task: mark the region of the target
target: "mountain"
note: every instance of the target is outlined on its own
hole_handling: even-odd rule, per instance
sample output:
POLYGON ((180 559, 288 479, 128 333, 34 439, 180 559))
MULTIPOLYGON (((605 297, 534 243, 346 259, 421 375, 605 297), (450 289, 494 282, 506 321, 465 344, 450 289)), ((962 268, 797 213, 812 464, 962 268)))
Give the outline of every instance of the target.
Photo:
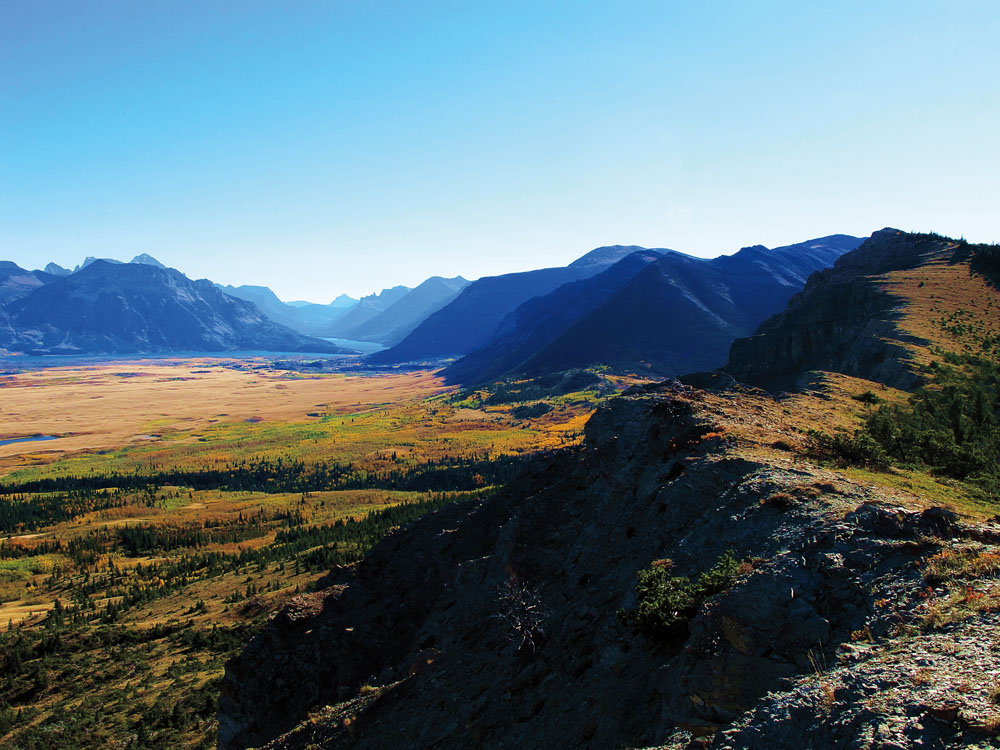
MULTIPOLYGON (((345 309, 350 308, 357 304, 359 300, 351 297, 346 294, 341 294, 327 306, 340 309, 345 309)), ((316 303, 300 300, 296 300, 285 303, 294 307, 307 307, 316 305, 316 303)))
POLYGON ((151 265, 163 269, 168 268, 150 255, 145 253, 143 253, 134 257, 130 262, 134 264, 140 264, 151 265))
POLYGON ((220 290, 231 296, 254 303, 273 321, 305 335, 322 336, 337 321, 347 313, 350 308, 335 304, 325 305, 305 302, 297 305, 281 301, 269 287, 250 285, 232 286, 219 286, 220 290))
POLYGON ((280 300, 271 289, 265 286, 249 285, 234 286, 230 285, 222 286, 218 287, 226 294, 233 297, 254 303, 265 315, 275 322, 296 330, 301 322, 301 315, 297 309, 290 306, 280 300))
POLYGON ((25 296, 55 279, 54 275, 41 271, 28 271, 9 261, 0 261, 0 306, 25 296))
POLYGON ((412 288, 400 285, 391 288, 383 289, 381 292, 364 297, 335 322, 324 329, 323 335, 333 337, 350 338, 348 333, 371 320, 389 308, 408 294, 412 288))
MULTIPOLYGON (((633 387, 599 406, 585 426, 582 445, 535 455, 519 475, 493 493, 450 503, 390 532, 356 564, 334 567, 310 592, 289 599, 227 665, 218 706, 218 748, 385 750, 400 747, 497 750, 531 747, 658 748, 662 750, 845 750, 849 748, 980 748, 994 745, 998 724, 995 681, 981 676, 999 674, 1000 529, 994 499, 1000 479, 1000 246, 974 245, 942 237, 882 230, 810 280, 785 309, 731 349, 730 371, 762 383, 777 375, 811 387, 785 398, 723 378, 709 391, 674 380, 633 387), (926 379, 927 386, 905 394, 880 385, 888 358, 926 379), (880 357, 858 356, 889 334, 880 357), (833 367, 812 379, 809 369, 833 367)), ((750 247, 704 283, 714 287, 731 272, 747 273, 759 293, 800 277, 779 252, 750 247)), ((736 288, 732 305, 759 315, 746 290, 736 288)), ((673 279, 688 295, 704 290, 687 277, 673 279)), ((817 262, 833 242, 812 242, 817 262)))
POLYGON ((604 268, 612 265, 637 252, 648 252, 648 248, 632 245, 616 245, 599 247, 587 253, 569 264, 568 267, 575 268, 599 267, 604 268))
MULTIPOLYGON (((661 252, 638 248, 606 270, 590 278, 565 284, 547 295, 536 297, 524 303, 501 322, 496 333, 486 345, 446 368, 443 373, 449 382, 467 384, 484 382, 495 379, 517 370, 536 353, 542 350, 574 323, 598 306, 642 270, 662 256, 661 252)), ((608 259, 615 257, 609 254, 603 257, 608 259)))
POLYGON ((527 375, 598 364, 609 365, 616 368, 648 370, 666 376, 719 367, 726 362, 731 342, 752 332, 761 321, 783 308, 788 299, 803 287, 810 274, 833 263, 837 257, 859 245, 862 240, 844 235, 834 235, 771 250, 761 246, 748 247, 731 256, 703 259, 670 252, 635 275, 624 286, 517 367, 527 375))
POLYGON ((192 281, 178 271, 140 263, 120 264, 97 260, 69 276, 58 278, 5 305, 10 325, 0 346, 16 351, 40 354, 255 350, 340 353, 344 351, 321 340, 304 336, 271 321, 253 304, 227 296, 208 280, 192 281))
POLYGON ((356 305, 360 300, 353 298, 346 294, 342 294, 329 303, 330 307, 347 309, 356 305))
POLYGON ((398 343, 426 318, 452 301, 470 282, 460 276, 448 279, 434 276, 421 283, 377 315, 343 333, 344 338, 361 341, 371 341, 390 346, 398 343))
POLYGON ((426 319, 396 346, 371 356, 368 360, 379 365, 467 354, 486 344, 495 333, 503 318, 531 298, 548 294, 564 284, 594 276, 620 260, 634 248, 614 246, 592 251, 568 266, 486 277, 471 283, 449 304, 426 319))
POLYGON ((82 264, 77 265, 74 269, 74 273, 83 269, 100 260, 106 263, 113 264, 122 264, 122 261, 109 258, 97 258, 93 256, 87 256, 82 264))
POLYGON ((73 272, 53 262, 49 262, 44 268, 44 272, 54 276, 65 276, 73 272))
MULTIPOLYGON (((725 370, 743 382, 773 388, 801 386, 803 374, 813 370, 837 371, 910 390, 920 382, 907 347, 934 333, 921 326, 920 336, 899 326, 904 306, 915 307, 925 284, 912 289, 905 305, 897 287, 907 271, 921 268, 924 275, 943 265, 953 270, 964 261, 966 275, 972 275, 968 257, 959 256, 964 244, 940 236, 913 234, 887 228, 874 234, 855 250, 842 256, 832 267, 811 277, 803 290, 789 301, 787 308, 762 323, 753 336, 734 342, 725 370)), ((970 309, 976 306, 975 300, 968 300, 970 309)), ((961 289, 963 285, 953 284, 952 289, 961 289)))

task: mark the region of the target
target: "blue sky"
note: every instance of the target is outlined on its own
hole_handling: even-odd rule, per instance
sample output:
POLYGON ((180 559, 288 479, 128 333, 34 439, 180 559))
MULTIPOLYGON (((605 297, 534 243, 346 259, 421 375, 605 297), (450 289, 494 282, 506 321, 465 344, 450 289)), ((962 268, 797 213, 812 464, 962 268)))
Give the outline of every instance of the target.
POLYGON ((1000 45, 1000 2, 993 0, 794 2, 699 1, 611 2, 234 1, 230 2, 5 0, 0 7, 0 257, 36 268, 51 260, 71 267, 88 255, 122 258, 145 251, 197 278, 270 285, 283 299, 330 300, 343 291, 356 295, 435 274, 479 276, 567 263, 599 244, 629 243, 713 256, 751 244, 779 245, 836 232, 866 234, 888 225, 1000 242, 1000 45))

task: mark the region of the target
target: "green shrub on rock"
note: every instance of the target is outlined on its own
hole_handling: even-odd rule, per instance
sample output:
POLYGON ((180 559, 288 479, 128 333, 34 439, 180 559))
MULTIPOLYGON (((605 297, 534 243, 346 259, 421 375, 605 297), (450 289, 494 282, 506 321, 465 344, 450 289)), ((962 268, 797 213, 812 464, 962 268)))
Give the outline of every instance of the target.
POLYGON ((636 587, 638 606, 633 610, 621 610, 618 615, 625 622, 634 626, 640 632, 652 641, 662 644, 674 643, 686 636, 689 621, 693 618, 701 604, 707 599, 730 588, 736 579, 740 563, 731 549, 721 556, 712 568, 701 573, 693 580, 684 576, 669 576, 673 563, 668 560, 657 560, 648 568, 638 571, 636 587))

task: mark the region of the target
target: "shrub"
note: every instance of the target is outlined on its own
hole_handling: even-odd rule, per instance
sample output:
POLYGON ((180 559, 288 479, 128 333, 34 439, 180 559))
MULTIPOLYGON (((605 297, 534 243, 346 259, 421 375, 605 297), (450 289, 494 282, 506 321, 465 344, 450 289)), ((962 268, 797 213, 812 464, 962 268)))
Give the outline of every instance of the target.
POLYGON ((510 641, 517 644, 517 650, 535 652, 545 634, 544 624, 547 616, 547 612, 540 600, 538 591, 513 574, 507 578, 498 591, 498 611, 493 615, 502 622, 507 636, 510 641))
POLYGON ((881 403, 883 401, 873 390, 868 390, 864 392, 853 396, 852 399, 868 405, 873 405, 881 403))
POLYGON ((619 615, 623 621, 634 626, 650 640, 663 644, 675 643, 686 636, 689 622, 705 599, 731 588, 736 579, 741 565, 731 550, 721 556, 712 568, 699 574, 694 580, 684 576, 668 576, 672 566, 656 561, 649 568, 638 571, 636 589, 639 604, 635 610, 620 610, 619 615))
POLYGON ((809 435, 811 452, 821 457, 832 459, 843 465, 862 466, 878 471, 886 471, 890 465, 890 457, 883 446, 866 430, 858 429, 852 435, 844 431, 839 431, 832 435, 811 429, 809 435))

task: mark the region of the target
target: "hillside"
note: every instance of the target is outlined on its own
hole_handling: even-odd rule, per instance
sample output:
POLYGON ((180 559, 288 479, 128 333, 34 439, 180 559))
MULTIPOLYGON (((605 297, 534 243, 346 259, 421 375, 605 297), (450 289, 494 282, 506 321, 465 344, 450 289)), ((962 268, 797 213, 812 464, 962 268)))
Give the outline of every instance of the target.
POLYGON ((759 246, 745 248, 735 254, 707 260, 670 252, 650 265, 543 346, 522 354, 519 362, 510 370, 531 375, 598 364, 620 369, 646 371, 669 376, 721 366, 725 362, 729 347, 737 337, 749 335, 763 319, 782 309, 786 301, 803 286, 811 273, 831 265, 837 257, 860 244, 858 238, 838 234, 772 250, 759 246))
MULTIPOLYGON (((806 389, 779 399, 721 376, 699 376, 711 391, 671 382, 632 389, 601 407, 588 423, 583 446, 549 454, 491 497, 449 505, 385 538, 358 566, 333 569, 320 590, 296 598, 227 668, 219 714, 219 748, 434 748, 624 747, 760 749, 992 746, 1000 721, 994 675, 1000 674, 1000 657, 991 645, 1000 633, 1000 526, 996 525, 998 459, 1000 295, 983 270, 995 262, 996 250, 929 236, 878 233, 825 276, 846 284, 876 282, 895 299, 894 316, 872 326, 841 304, 841 331, 853 340, 892 328, 927 385, 911 394, 876 383, 881 362, 844 360, 854 373, 814 372, 806 389)), ((796 331, 796 311, 813 292, 808 287, 782 318, 783 330, 796 331)))
POLYGON ((389 364, 438 358, 470 353, 488 342, 506 316, 530 299, 548 294, 564 284, 594 276, 640 248, 613 246, 592 251, 568 266, 530 271, 483 278, 471 283, 449 304, 426 319, 398 344, 369 358, 374 364, 389 364))
POLYGON ((27 295, 56 278, 53 274, 42 271, 28 271, 9 261, 0 261, 0 307, 27 295))
POLYGON ((242 350, 299 351, 336 353, 344 351, 324 341, 304 336, 269 320, 255 305, 226 295, 207 280, 193 281, 177 271, 143 263, 112 263, 96 260, 68 276, 60 277, 5 305, 9 328, 0 346, 9 350, 40 354, 161 352, 172 351, 219 351, 242 350))
POLYGON ((862 377, 910 390, 921 382, 919 367, 928 363, 928 347, 953 345, 948 328, 957 319, 968 315, 970 325, 983 330, 992 330, 988 312, 995 289, 984 275, 972 272, 972 249, 963 243, 934 235, 914 235, 886 228, 874 234, 854 252, 840 258, 835 265, 810 279, 804 290, 790 301, 787 309, 763 323, 752 337, 735 342, 726 370, 743 382, 770 387, 784 387, 803 383, 802 375, 814 370, 829 370, 862 377))

